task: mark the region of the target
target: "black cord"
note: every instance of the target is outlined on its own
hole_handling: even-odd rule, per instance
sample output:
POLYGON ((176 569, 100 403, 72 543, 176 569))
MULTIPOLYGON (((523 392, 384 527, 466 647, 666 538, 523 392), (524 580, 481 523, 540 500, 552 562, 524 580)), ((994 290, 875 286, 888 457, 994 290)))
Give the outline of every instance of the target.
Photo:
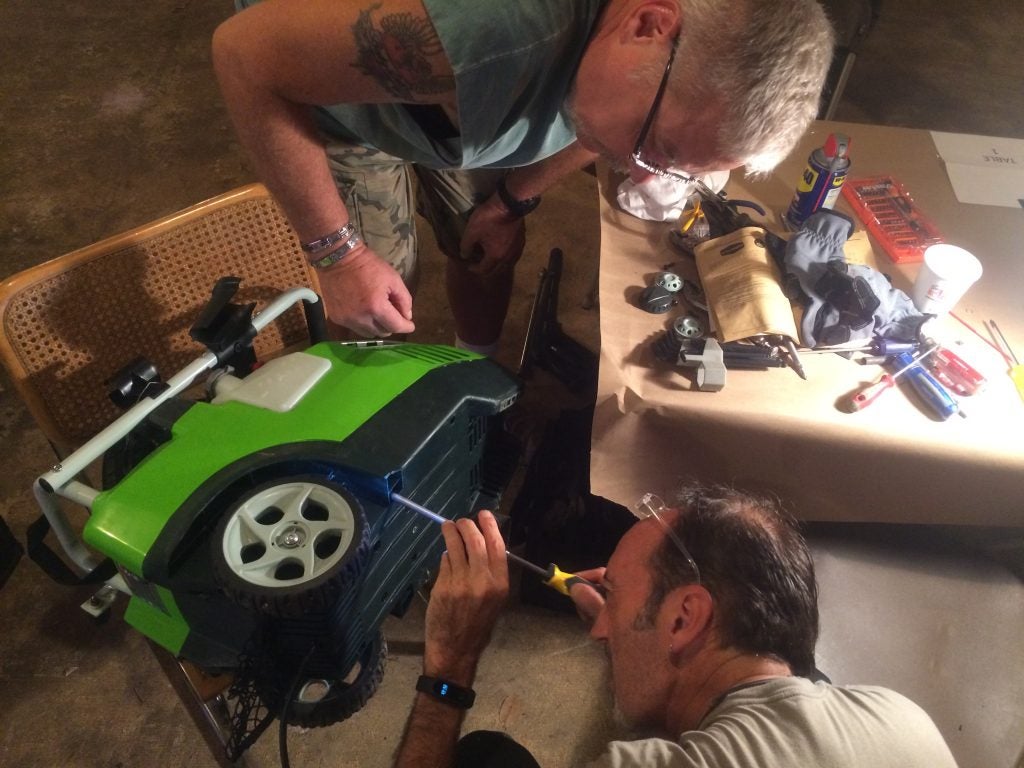
POLYGON ((279 749, 281 768, 290 768, 287 746, 287 740, 288 714, 292 703, 297 693, 307 665, 316 650, 315 642, 310 648, 301 662, 283 704, 279 720, 279 749))

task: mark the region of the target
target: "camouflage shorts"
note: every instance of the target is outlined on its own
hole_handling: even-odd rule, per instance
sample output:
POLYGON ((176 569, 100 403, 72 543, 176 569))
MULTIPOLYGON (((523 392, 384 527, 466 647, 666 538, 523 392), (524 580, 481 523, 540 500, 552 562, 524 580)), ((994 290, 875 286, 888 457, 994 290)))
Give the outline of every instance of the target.
POLYGON ((441 251, 452 258, 461 258, 460 245, 463 231, 474 206, 489 198, 504 171, 488 169, 470 170, 435 170, 415 165, 375 149, 339 143, 328 143, 326 148, 330 169, 343 200, 367 244, 382 258, 391 263, 408 283, 414 280, 416 269, 417 239, 414 212, 418 212, 430 223, 441 251), (418 179, 414 185, 412 174, 418 179))

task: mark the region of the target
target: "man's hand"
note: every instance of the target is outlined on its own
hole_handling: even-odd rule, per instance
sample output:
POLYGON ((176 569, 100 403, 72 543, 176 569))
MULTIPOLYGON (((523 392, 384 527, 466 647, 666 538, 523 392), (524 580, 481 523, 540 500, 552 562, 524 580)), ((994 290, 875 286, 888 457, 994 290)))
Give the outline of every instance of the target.
POLYGON ((525 243, 525 225, 523 219, 512 218, 507 210, 493 196, 473 210, 463 235, 461 247, 464 256, 471 258, 480 257, 479 261, 470 268, 472 272, 486 276, 502 269, 511 268, 522 254, 525 243))
POLYGON ((448 552, 442 556, 438 577, 432 590, 426 614, 424 671, 427 675, 445 677, 461 685, 471 685, 477 662, 488 643, 495 623, 507 598, 509 589, 507 562, 504 543, 492 512, 484 510, 478 516, 478 523, 466 518, 441 525, 448 552))
POLYGON ((395 333, 410 333, 416 329, 412 319, 412 297, 397 271, 364 245, 346 255, 340 262, 318 273, 327 316, 334 322, 367 337, 385 337, 395 333))
MULTIPOLYGON (((605 600, 602 594, 590 586, 576 582, 570 588, 570 596, 574 602, 579 615, 589 627, 593 625, 604 606, 605 600)), ((574 575, 594 584, 600 584, 606 568, 601 567, 579 572, 574 575)))

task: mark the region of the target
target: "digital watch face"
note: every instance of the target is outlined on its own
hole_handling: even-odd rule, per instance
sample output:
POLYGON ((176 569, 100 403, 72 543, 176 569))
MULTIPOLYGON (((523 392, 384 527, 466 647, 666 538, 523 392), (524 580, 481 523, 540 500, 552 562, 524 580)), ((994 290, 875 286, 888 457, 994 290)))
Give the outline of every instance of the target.
POLYGON ((456 707, 467 709, 471 707, 475 699, 475 692, 471 689, 463 687, 442 679, 422 676, 417 681, 417 690, 428 694, 439 700, 456 707))

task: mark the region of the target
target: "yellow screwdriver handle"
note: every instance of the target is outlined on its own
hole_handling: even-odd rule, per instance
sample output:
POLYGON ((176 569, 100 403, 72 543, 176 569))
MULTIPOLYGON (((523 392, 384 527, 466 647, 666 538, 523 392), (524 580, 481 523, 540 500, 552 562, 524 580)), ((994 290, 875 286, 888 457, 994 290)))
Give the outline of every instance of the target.
POLYGON ((1012 367, 1009 372, 1011 379, 1014 383, 1017 390, 1022 400, 1024 400, 1024 364, 1019 364, 1012 367))
POLYGON ((570 594, 569 589, 573 583, 582 582, 583 580, 571 573, 566 573, 553 563, 548 566, 548 577, 544 583, 559 592, 567 596, 570 594))

